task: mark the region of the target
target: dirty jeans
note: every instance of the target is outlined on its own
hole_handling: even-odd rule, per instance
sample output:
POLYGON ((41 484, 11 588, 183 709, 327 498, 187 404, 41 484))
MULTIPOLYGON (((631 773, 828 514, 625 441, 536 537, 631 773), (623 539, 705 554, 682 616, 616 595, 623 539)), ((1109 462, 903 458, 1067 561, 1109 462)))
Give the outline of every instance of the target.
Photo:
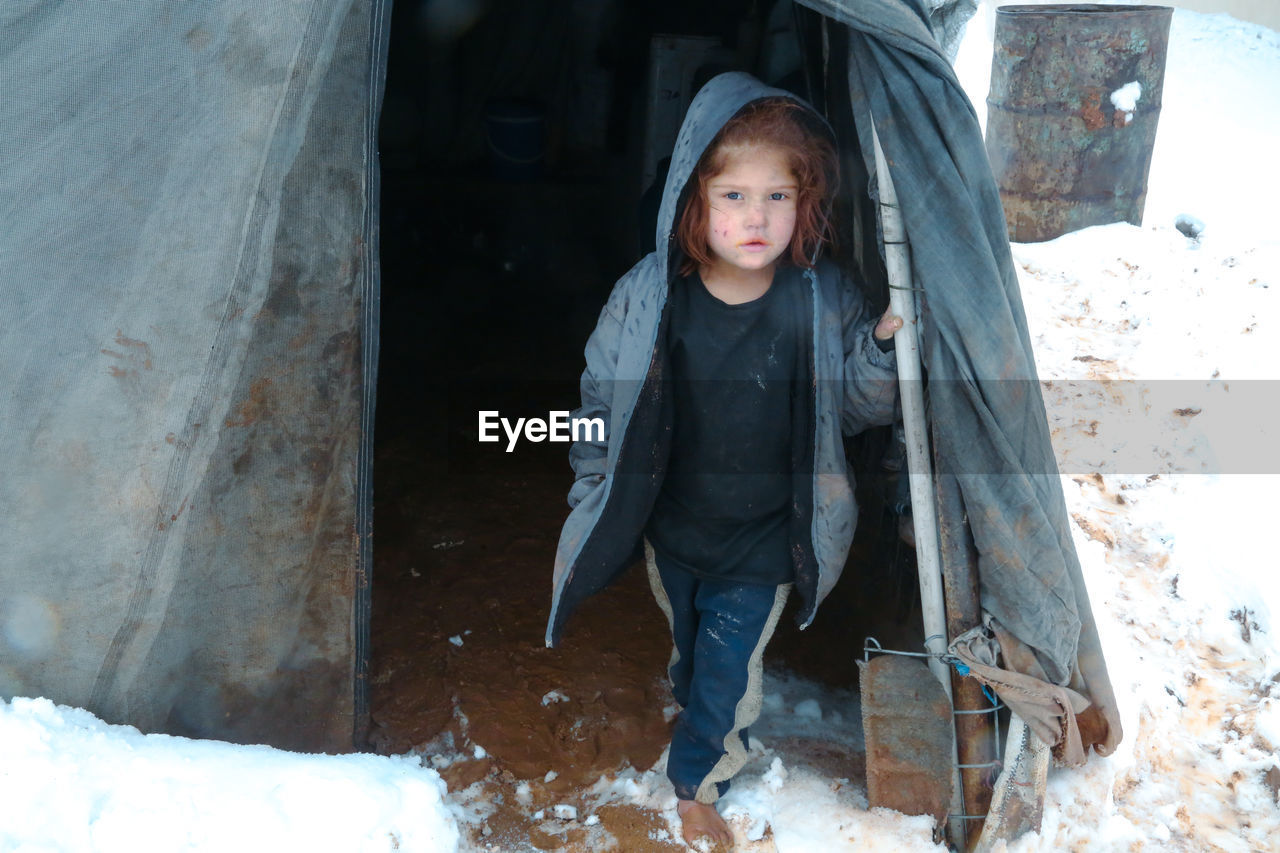
POLYGON ((700 578, 665 562, 645 543, 651 588, 671 627, 674 647, 668 670, 675 699, 682 709, 674 728, 668 762, 668 774, 679 798, 712 804, 729 789, 729 781, 747 761, 747 727, 758 718, 763 694, 763 651, 775 628, 792 585, 746 584, 700 578))

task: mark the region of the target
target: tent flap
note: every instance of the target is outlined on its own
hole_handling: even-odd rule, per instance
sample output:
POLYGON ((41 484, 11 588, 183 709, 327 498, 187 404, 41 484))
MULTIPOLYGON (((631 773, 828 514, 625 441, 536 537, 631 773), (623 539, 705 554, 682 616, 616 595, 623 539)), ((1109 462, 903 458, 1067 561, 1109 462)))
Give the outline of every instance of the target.
POLYGON ((870 128, 873 121, 887 156, 911 246, 913 275, 922 315, 922 342, 930 413, 944 466, 957 478, 978 551, 981 607, 1030 649, 1050 682, 1084 691, 1100 708, 1112 728, 1104 750, 1119 741, 1119 720, 1070 529, 1002 210, 977 118, 934 32, 955 35, 955 21, 971 14, 971 4, 908 0, 800 0, 845 27, 848 42, 847 79, 850 95, 853 123, 874 194, 875 167, 870 128))

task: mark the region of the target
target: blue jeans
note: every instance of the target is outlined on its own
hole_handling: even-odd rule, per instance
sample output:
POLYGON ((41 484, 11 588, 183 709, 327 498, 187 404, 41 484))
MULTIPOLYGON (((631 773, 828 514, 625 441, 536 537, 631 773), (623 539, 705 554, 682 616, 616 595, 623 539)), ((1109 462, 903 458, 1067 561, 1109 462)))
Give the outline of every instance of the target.
POLYGON ((675 699, 682 709, 674 728, 668 762, 668 774, 679 798, 712 803, 728 790, 730 780, 747 760, 747 727, 758 718, 763 694, 763 652, 779 618, 791 585, 773 586, 704 579, 665 563, 645 542, 651 587, 671 626, 674 648, 668 671, 675 699))

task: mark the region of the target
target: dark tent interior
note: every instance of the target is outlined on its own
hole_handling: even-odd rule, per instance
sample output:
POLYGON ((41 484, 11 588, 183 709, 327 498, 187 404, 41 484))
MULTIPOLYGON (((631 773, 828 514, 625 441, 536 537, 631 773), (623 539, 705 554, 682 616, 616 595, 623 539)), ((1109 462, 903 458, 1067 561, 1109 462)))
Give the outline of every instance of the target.
MULTIPOLYGON (((394 8, 380 146, 382 162, 382 298, 374 488, 375 511, 370 742, 378 750, 398 752, 442 738, 471 736, 490 756, 446 772, 452 788, 502 769, 526 779, 555 767, 564 784, 588 782, 626 761, 647 768, 666 743, 662 672, 670 651, 669 634, 639 566, 572 618, 561 649, 543 648, 554 550, 571 482, 566 443, 480 443, 477 413, 491 410, 512 421, 575 408, 583 346, 613 282, 652 246, 659 189, 651 189, 689 100, 701 82, 722 70, 742 69, 822 103, 820 16, 787 2, 638 0, 401 0, 394 8), (572 702, 540 702, 553 689, 567 692, 572 702)), ((840 686, 853 685, 865 635, 874 635, 888 648, 919 649, 921 639, 913 553, 899 534, 902 494, 893 472, 893 431, 882 428, 847 442, 859 472, 860 532, 842 580, 806 632, 785 616, 768 654, 773 664, 840 686)), ((861 190, 866 180, 845 176, 843 188, 861 190)), ((883 270, 862 270, 874 284, 883 270)))

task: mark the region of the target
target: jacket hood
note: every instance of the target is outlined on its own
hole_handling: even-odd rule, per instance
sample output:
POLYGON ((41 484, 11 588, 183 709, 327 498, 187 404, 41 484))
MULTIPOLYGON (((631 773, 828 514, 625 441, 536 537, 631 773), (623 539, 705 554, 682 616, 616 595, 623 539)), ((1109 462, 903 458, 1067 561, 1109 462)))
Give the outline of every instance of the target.
POLYGON ((692 101, 681 126, 673 152, 657 221, 656 247, 660 263, 659 269, 668 270, 674 243, 675 219, 678 212, 683 191, 699 160, 723 126, 747 104, 763 98, 784 97, 801 105, 812 112, 827 127, 825 120, 806 102, 788 91, 768 86, 745 72, 726 72, 713 78, 705 84, 692 101))

